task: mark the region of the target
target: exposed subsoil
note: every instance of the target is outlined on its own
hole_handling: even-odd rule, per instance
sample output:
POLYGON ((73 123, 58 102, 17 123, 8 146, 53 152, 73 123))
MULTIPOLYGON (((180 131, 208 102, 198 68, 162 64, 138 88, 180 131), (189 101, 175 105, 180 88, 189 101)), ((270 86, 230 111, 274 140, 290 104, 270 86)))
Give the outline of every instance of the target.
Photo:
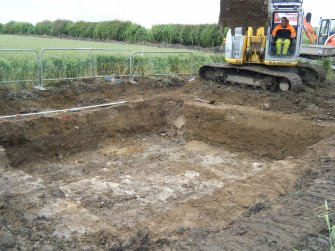
POLYGON ((1 116, 100 104, 124 100, 126 104, 80 111, 0 120, 0 244, 0 249, 5 250, 228 250, 329 250, 328 230, 321 216, 325 199, 332 207, 335 200, 334 189, 335 175, 335 80, 330 80, 321 87, 297 93, 270 93, 265 91, 201 82, 197 80, 191 82, 177 77, 166 79, 142 79, 136 84, 125 82, 119 85, 99 80, 64 82, 47 91, 29 91, 11 92, 0 90, 1 116))

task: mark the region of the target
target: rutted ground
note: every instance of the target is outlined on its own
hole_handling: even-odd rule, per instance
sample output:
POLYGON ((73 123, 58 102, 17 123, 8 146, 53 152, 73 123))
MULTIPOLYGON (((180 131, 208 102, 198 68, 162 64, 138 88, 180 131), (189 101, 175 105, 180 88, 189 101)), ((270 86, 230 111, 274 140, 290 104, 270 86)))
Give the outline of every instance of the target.
POLYGON ((2 120, 0 124, 1 139, 0 160, 0 225, 0 244, 2 249, 34 249, 56 250, 63 249, 121 249, 251 250, 283 250, 297 248, 324 250, 328 247, 326 226, 313 210, 323 204, 325 199, 333 202, 335 146, 334 105, 334 84, 315 90, 310 89, 298 94, 287 93, 282 94, 218 86, 212 83, 188 82, 176 78, 168 80, 146 80, 137 85, 126 83, 117 86, 102 82, 77 82, 70 86, 66 83, 50 91, 24 92, 10 95, 2 93, 2 115, 72 107, 127 99, 128 104, 74 113, 63 113, 50 116, 2 120))

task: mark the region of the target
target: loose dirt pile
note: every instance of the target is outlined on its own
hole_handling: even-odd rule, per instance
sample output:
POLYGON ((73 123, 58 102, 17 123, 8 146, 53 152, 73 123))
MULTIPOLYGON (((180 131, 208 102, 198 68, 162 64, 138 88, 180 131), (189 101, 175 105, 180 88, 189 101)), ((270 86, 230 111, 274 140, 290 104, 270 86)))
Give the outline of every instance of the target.
POLYGON ((220 5, 220 9, 219 24, 222 28, 225 27, 229 27, 233 29, 235 27, 252 27, 256 28, 261 27, 267 27, 268 17, 268 0, 221 0, 220 5))
POLYGON ((2 115, 17 114, 106 103, 123 100, 128 102, 114 106, 41 116, 21 117, 0 120, 0 249, 77 250, 254 250, 329 250, 326 225, 315 209, 323 205, 325 198, 330 203, 335 202, 333 190, 335 177, 335 115, 334 82, 330 81, 320 89, 307 89, 300 93, 272 93, 196 81, 190 82, 178 78, 142 80, 137 86, 126 82, 120 85, 114 85, 101 81, 63 82, 57 87, 48 91, 0 92, 0 103, 2 115))

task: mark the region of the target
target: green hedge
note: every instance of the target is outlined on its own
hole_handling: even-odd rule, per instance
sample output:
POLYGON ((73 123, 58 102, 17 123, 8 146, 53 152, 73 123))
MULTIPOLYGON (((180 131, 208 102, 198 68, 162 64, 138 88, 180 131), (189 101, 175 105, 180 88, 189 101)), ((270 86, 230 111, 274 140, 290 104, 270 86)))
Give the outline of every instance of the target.
POLYGON ((19 22, 11 21, 5 24, 4 24, 1 30, 2 33, 7 34, 34 34, 35 32, 35 28, 31 23, 23 22, 19 22))
POLYGON ((153 41, 159 43, 181 44, 189 46, 214 47, 222 44, 222 35, 218 26, 214 24, 200 25, 174 25, 171 24, 167 25, 154 25, 151 30, 153 41))
POLYGON ((219 28, 216 24, 190 25, 173 24, 161 25, 154 25, 150 30, 140 25, 127 21, 121 21, 117 20, 101 22, 84 22, 86 21, 73 22, 69 20, 57 20, 53 21, 45 20, 36 24, 35 26, 30 23, 12 21, 3 25, 0 25, 0 32, 4 34, 32 34, 58 36, 68 36, 84 38, 133 42, 152 42, 157 43, 180 44, 188 46, 214 47, 222 44, 222 35, 219 28))
POLYGON ((69 30, 70 28, 73 24, 73 22, 69 20, 57 20, 52 23, 52 25, 50 35, 56 36, 60 36, 62 35, 66 36, 69 35, 69 30))
POLYGON ((75 37, 89 38, 93 38, 95 28, 96 28, 97 23, 92 22, 87 22, 81 21, 71 24, 68 30, 68 35, 75 37))
POLYGON ((36 23, 35 28, 35 30, 36 34, 41 35, 51 35, 52 25, 53 27, 53 22, 51 21, 45 20, 47 21, 44 21, 36 23))

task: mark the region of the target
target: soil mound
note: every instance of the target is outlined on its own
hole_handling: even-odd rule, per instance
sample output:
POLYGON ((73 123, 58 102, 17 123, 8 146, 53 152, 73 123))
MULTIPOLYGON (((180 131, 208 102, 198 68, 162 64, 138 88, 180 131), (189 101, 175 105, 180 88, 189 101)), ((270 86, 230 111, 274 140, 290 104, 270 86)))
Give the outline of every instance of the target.
POLYGON ((235 27, 260 27, 265 26, 265 28, 267 24, 268 8, 268 0, 252 0, 254 1, 246 0, 248 1, 240 0, 221 0, 220 5, 220 12, 219 23, 220 27, 229 27, 233 29, 235 27))

